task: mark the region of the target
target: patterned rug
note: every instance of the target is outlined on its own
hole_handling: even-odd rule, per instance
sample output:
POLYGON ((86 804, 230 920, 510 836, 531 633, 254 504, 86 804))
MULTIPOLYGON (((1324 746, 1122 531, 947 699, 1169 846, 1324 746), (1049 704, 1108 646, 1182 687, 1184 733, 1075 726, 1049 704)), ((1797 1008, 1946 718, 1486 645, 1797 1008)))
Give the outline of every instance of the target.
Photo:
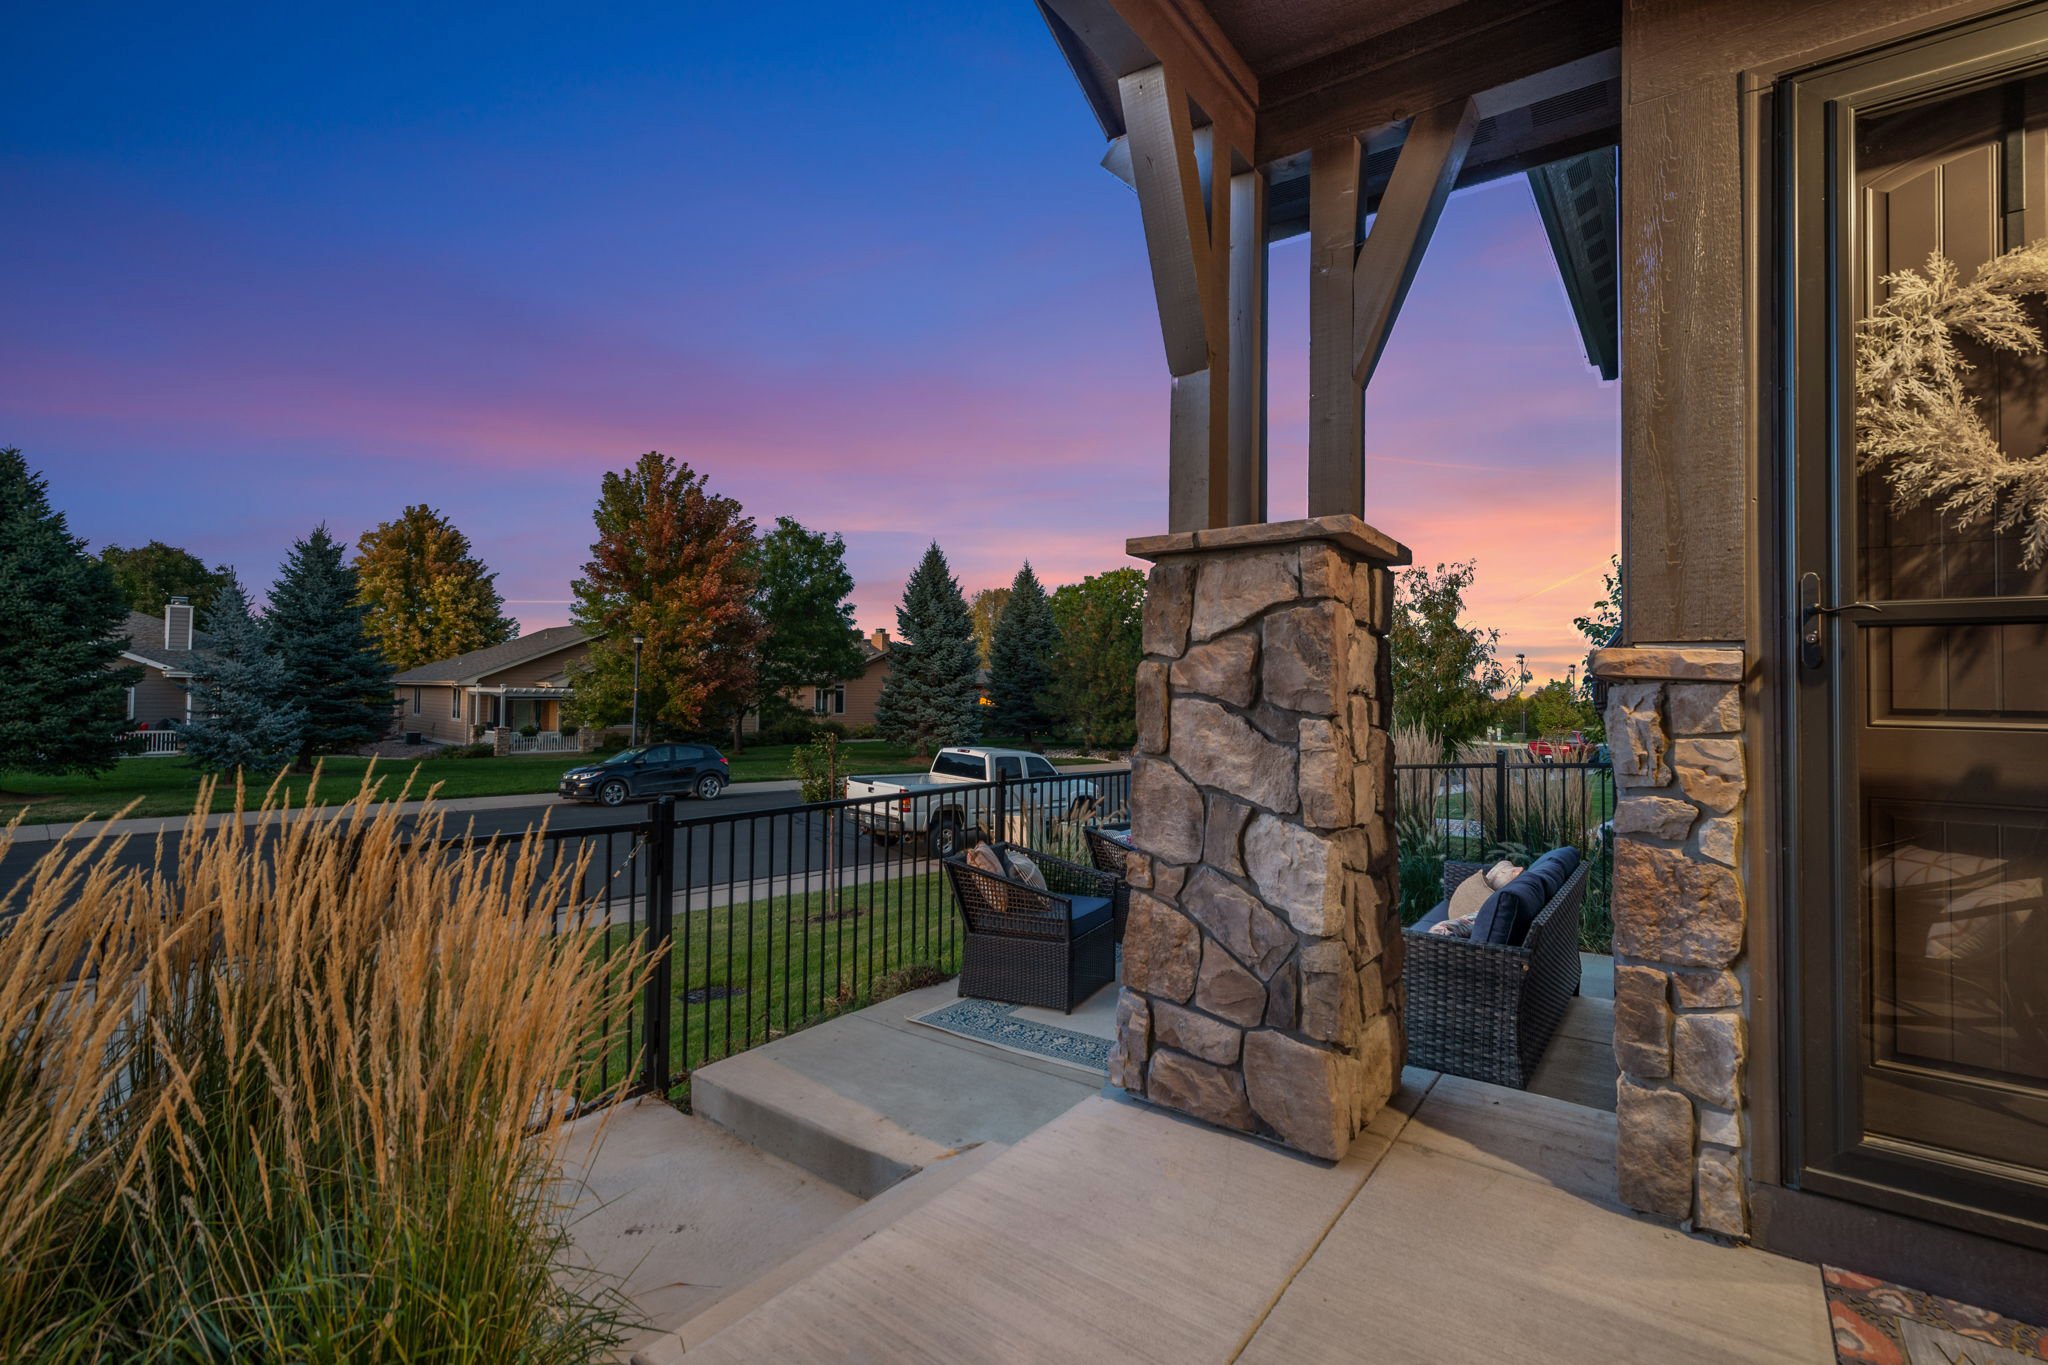
POLYGON ((1039 1056, 1107 1075, 1108 1039, 1015 1017, 1016 1006, 983 1000, 962 999, 918 1015, 912 1020, 959 1036, 1025 1054, 1039 1056))
POLYGON ((2017 1365, 2048 1360, 2048 1334, 2044 1329, 1965 1304, 1837 1268, 1823 1266, 1823 1276, 1839 1365, 2017 1365))

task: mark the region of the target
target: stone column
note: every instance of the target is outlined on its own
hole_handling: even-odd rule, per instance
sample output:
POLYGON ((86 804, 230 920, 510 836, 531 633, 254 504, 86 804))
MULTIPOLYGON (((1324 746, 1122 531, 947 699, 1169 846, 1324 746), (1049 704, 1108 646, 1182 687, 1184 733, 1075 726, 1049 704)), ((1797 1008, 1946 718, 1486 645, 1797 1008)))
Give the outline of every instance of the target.
POLYGON ((1132 888, 1111 1080, 1153 1103, 1335 1160, 1396 1089, 1405 1054, 1398 905, 1395 890, 1389 664, 1384 644, 1393 599, 1390 566, 1408 562, 1408 552, 1353 516, 1303 520, 1133 539, 1128 552, 1153 561, 1144 618, 1144 658, 1137 677, 1138 745, 1134 760, 1132 888))
POLYGON ((1617 789, 1612 905, 1615 973, 1615 1051, 1619 1063, 1617 1155, 1619 1193, 1631 1206, 1726 1236, 1747 1236, 1743 1072, 1747 1008, 1738 969, 1744 940, 1745 904, 1738 849, 1746 778, 1742 736, 1742 653, 1736 648, 1606 648, 1594 654, 1594 674, 1610 683, 1605 715, 1617 789))

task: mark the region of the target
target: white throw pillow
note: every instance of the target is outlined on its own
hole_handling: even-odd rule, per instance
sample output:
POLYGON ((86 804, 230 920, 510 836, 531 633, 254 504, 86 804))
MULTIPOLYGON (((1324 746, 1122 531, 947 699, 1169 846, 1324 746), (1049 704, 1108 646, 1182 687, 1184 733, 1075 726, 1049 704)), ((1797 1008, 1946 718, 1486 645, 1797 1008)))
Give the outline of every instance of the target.
POLYGON ((1018 851, 1007 851, 1005 855, 1009 866, 1009 874, 1015 879, 1037 890, 1046 891, 1048 887, 1042 872, 1032 859, 1018 851))
POLYGON ((1487 885, 1494 890, 1499 890, 1519 875, 1524 869, 1505 859, 1496 863, 1483 874, 1487 885))

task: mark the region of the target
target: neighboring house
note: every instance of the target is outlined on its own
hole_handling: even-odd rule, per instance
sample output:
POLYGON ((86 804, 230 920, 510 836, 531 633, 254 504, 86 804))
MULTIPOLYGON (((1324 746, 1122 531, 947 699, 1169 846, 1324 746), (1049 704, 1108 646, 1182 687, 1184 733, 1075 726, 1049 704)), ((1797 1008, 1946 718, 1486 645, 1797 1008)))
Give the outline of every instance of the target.
POLYGON ((477 727, 520 729, 530 724, 545 734, 559 731, 562 705, 572 694, 566 670, 587 656, 590 637, 574 625, 542 629, 511 641, 409 669, 393 676, 399 730, 450 743, 467 743, 477 727))
POLYGON ((875 725, 877 717, 877 706, 882 688, 890 672, 892 642, 886 629, 878 629, 856 641, 864 659, 859 672, 844 680, 789 691, 786 698, 800 710, 817 718, 856 729, 875 725))
POLYGON ((170 598, 161 617, 131 610, 121 631, 125 638, 122 660, 143 670, 141 679, 127 690, 126 716, 131 730, 153 730, 186 724, 192 719, 194 699, 187 689, 195 678, 201 653, 211 642, 194 624, 194 607, 182 596, 170 598))

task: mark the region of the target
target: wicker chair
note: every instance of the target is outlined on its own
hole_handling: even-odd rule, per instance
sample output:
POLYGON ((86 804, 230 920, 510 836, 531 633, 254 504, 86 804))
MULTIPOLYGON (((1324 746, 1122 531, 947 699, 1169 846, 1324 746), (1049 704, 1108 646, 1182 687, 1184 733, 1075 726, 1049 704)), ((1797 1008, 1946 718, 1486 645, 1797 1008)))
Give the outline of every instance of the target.
MULTIPOLYGON (((1581 908, 1592 865, 1583 861, 1541 910, 1519 945, 1491 944, 1431 934, 1416 925, 1404 931, 1406 1012, 1410 1065, 1524 1089, 1580 986, 1579 932, 1581 908)), ((1451 861, 1444 866, 1445 901, 1465 878, 1483 870, 1483 864, 1451 861)))
POLYGON ((1128 834, 1128 826, 1091 826, 1084 827, 1083 835, 1092 864, 1097 870, 1116 878, 1116 890, 1113 897, 1116 938, 1119 943, 1123 941, 1129 908, 1128 859, 1132 851, 1129 846, 1111 837, 1111 830, 1121 830, 1128 834))
MULTIPOLYGON (((1043 873, 1048 889, 1041 891, 1013 877, 995 875, 969 864, 963 854, 944 859, 966 929, 961 953, 960 995, 1070 1011, 1115 978, 1117 924, 1108 917, 1075 933, 1074 900, 1093 897, 1115 903, 1116 879, 1099 871, 1041 853, 1021 849, 1043 873)), ((1007 855, 1008 845, 994 844, 997 853, 1007 855)))

